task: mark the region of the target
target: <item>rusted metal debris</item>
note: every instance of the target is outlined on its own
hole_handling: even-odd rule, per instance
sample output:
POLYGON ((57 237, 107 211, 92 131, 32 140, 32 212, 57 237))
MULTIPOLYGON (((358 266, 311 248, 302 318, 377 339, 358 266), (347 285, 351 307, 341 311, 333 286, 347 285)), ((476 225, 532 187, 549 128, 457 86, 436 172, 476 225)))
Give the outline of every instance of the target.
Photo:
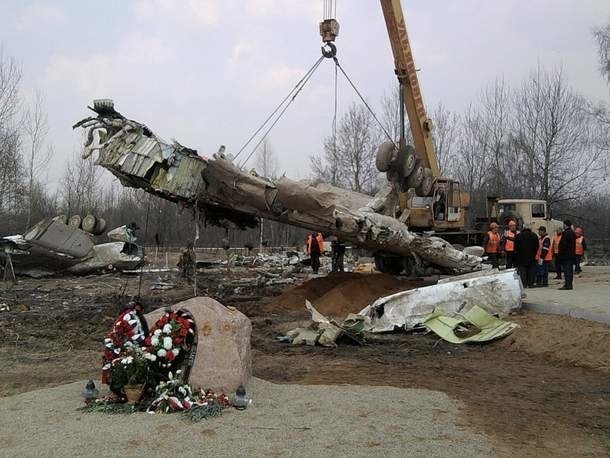
POLYGON ((229 220, 242 228, 255 225, 260 217, 336 236, 363 248, 401 255, 413 255, 424 263, 452 272, 468 272, 481 268, 481 258, 458 251, 443 239, 419 235, 409 231, 407 226, 393 217, 396 195, 390 186, 382 190, 374 197, 320 183, 308 181, 295 181, 285 177, 275 181, 241 169, 231 161, 231 157, 218 152, 209 158, 199 156, 195 150, 183 146, 176 142, 169 143, 158 137, 145 125, 126 118, 114 110, 112 101, 103 100, 93 103, 97 116, 84 119, 73 126, 87 129, 83 156, 88 157, 97 151, 96 163, 107 169, 119 178, 123 185, 143 189, 150 193, 198 210, 210 221, 229 220))

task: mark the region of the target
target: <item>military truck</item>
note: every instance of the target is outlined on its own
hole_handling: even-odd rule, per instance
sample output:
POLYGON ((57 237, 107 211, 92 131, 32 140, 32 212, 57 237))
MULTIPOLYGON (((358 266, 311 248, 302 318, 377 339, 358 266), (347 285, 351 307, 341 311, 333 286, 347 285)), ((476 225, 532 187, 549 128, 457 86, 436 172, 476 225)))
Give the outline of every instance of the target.
POLYGON ((548 210, 546 201, 537 199, 501 199, 491 198, 488 202, 489 221, 494 221, 503 226, 507 226, 509 220, 516 220, 518 229, 522 228, 524 224, 528 224, 535 233, 540 226, 545 226, 548 233, 553 234, 557 228, 563 228, 563 223, 558 220, 552 219, 548 210))

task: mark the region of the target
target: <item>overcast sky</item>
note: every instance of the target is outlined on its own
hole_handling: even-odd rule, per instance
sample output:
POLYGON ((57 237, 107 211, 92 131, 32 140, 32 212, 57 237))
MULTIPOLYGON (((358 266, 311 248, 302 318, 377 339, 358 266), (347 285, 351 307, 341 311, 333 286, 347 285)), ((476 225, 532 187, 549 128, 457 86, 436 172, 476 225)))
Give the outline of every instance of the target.
MULTIPOLYGON (((37 88, 45 92, 50 124, 49 139, 57 150, 48 178, 51 183, 57 180, 68 156, 79 147, 79 136, 71 131, 71 125, 89 114, 86 106, 95 98, 112 97, 118 110, 128 117, 143 122, 164 138, 174 138, 208 156, 224 143, 230 153, 237 150, 319 55, 318 23, 322 15, 322 0, 115 0, 96 1, 68 0, 46 1, 0 0, 0 43, 6 55, 17 57, 23 66, 23 94, 30 97, 37 88)), ((499 77, 515 85, 539 64, 550 68, 562 66, 572 87, 590 98, 608 101, 608 88, 598 73, 592 27, 607 22, 610 12, 609 0, 402 0, 426 104, 431 108, 441 100, 450 110, 459 111, 477 97, 482 87, 499 77)), ((393 60, 378 0, 338 0, 337 16, 342 28, 337 44, 342 65, 371 103, 378 104, 379 98, 395 84, 393 60)), ((327 60, 270 135, 282 170, 295 179, 309 176, 309 155, 321 152, 322 138, 330 132, 333 64, 327 60)), ((345 107, 355 96, 344 84, 339 89, 340 107, 345 107)))

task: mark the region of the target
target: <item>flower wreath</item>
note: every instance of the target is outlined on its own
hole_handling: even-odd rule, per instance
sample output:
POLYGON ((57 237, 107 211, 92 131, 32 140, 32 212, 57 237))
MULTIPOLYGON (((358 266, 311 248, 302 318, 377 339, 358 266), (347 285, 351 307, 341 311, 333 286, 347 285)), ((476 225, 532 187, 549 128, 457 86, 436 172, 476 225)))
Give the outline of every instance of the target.
POLYGON ((146 357, 153 362, 157 362, 159 368, 166 371, 180 364, 192 349, 195 335, 195 326, 194 321, 188 311, 182 310, 173 311, 169 308, 160 319, 154 324, 145 340, 143 344, 146 357))
POLYGON ((111 385, 111 369, 114 362, 123 359, 129 349, 134 346, 140 346, 144 341, 147 334, 146 323, 142 316, 142 306, 138 303, 129 303, 113 324, 111 330, 104 341, 104 352, 102 362, 102 383, 111 385))

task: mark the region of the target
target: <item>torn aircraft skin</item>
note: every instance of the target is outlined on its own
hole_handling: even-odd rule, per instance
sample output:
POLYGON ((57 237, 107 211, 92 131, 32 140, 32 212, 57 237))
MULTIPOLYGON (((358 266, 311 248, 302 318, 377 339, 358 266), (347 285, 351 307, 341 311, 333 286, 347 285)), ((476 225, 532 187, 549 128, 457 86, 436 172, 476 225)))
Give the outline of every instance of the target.
POLYGON ((465 314, 474 307, 479 307, 488 312, 504 317, 521 308, 524 291, 520 278, 515 269, 501 270, 492 269, 485 271, 466 274, 441 280, 438 284, 400 292, 380 298, 358 313, 369 318, 372 324, 372 332, 387 332, 402 328, 411 330, 424 324, 431 314, 438 313, 452 317, 458 314, 465 314))
POLYGON ((35 277, 41 277, 64 273, 73 274, 91 274, 113 268, 121 271, 134 269, 142 265, 144 258, 142 248, 134 244, 120 241, 95 245, 90 235, 83 230, 66 225, 59 218, 43 219, 23 235, 11 236, 0 239, 0 246, 10 242, 10 253, 15 273, 35 277))
POLYGON ((127 119, 115 110, 111 99, 95 100, 93 109, 98 115, 84 119, 72 127, 87 129, 83 157, 89 157, 97 150, 97 163, 117 176, 123 185, 143 189, 150 193, 191 208, 196 208, 209 219, 230 221, 241 227, 253 227, 261 217, 314 231, 332 235, 363 248, 404 256, 414 256, 424 264, 434 266, 446 272, 457 273, 470 272, 481 268, 481 258, 458 251, 443 239, 419 235, 409 231, 406 225, 391 216, 395 206, 396 196, 390 186, 372 197, 321 183, 289 180, 286 176, 274 181, 243 170, 234 165, 229 156, 219 153, 210 158, 201 157, 194 151, 175 142, 171 144, 159 138, 143 124, 127 119))

